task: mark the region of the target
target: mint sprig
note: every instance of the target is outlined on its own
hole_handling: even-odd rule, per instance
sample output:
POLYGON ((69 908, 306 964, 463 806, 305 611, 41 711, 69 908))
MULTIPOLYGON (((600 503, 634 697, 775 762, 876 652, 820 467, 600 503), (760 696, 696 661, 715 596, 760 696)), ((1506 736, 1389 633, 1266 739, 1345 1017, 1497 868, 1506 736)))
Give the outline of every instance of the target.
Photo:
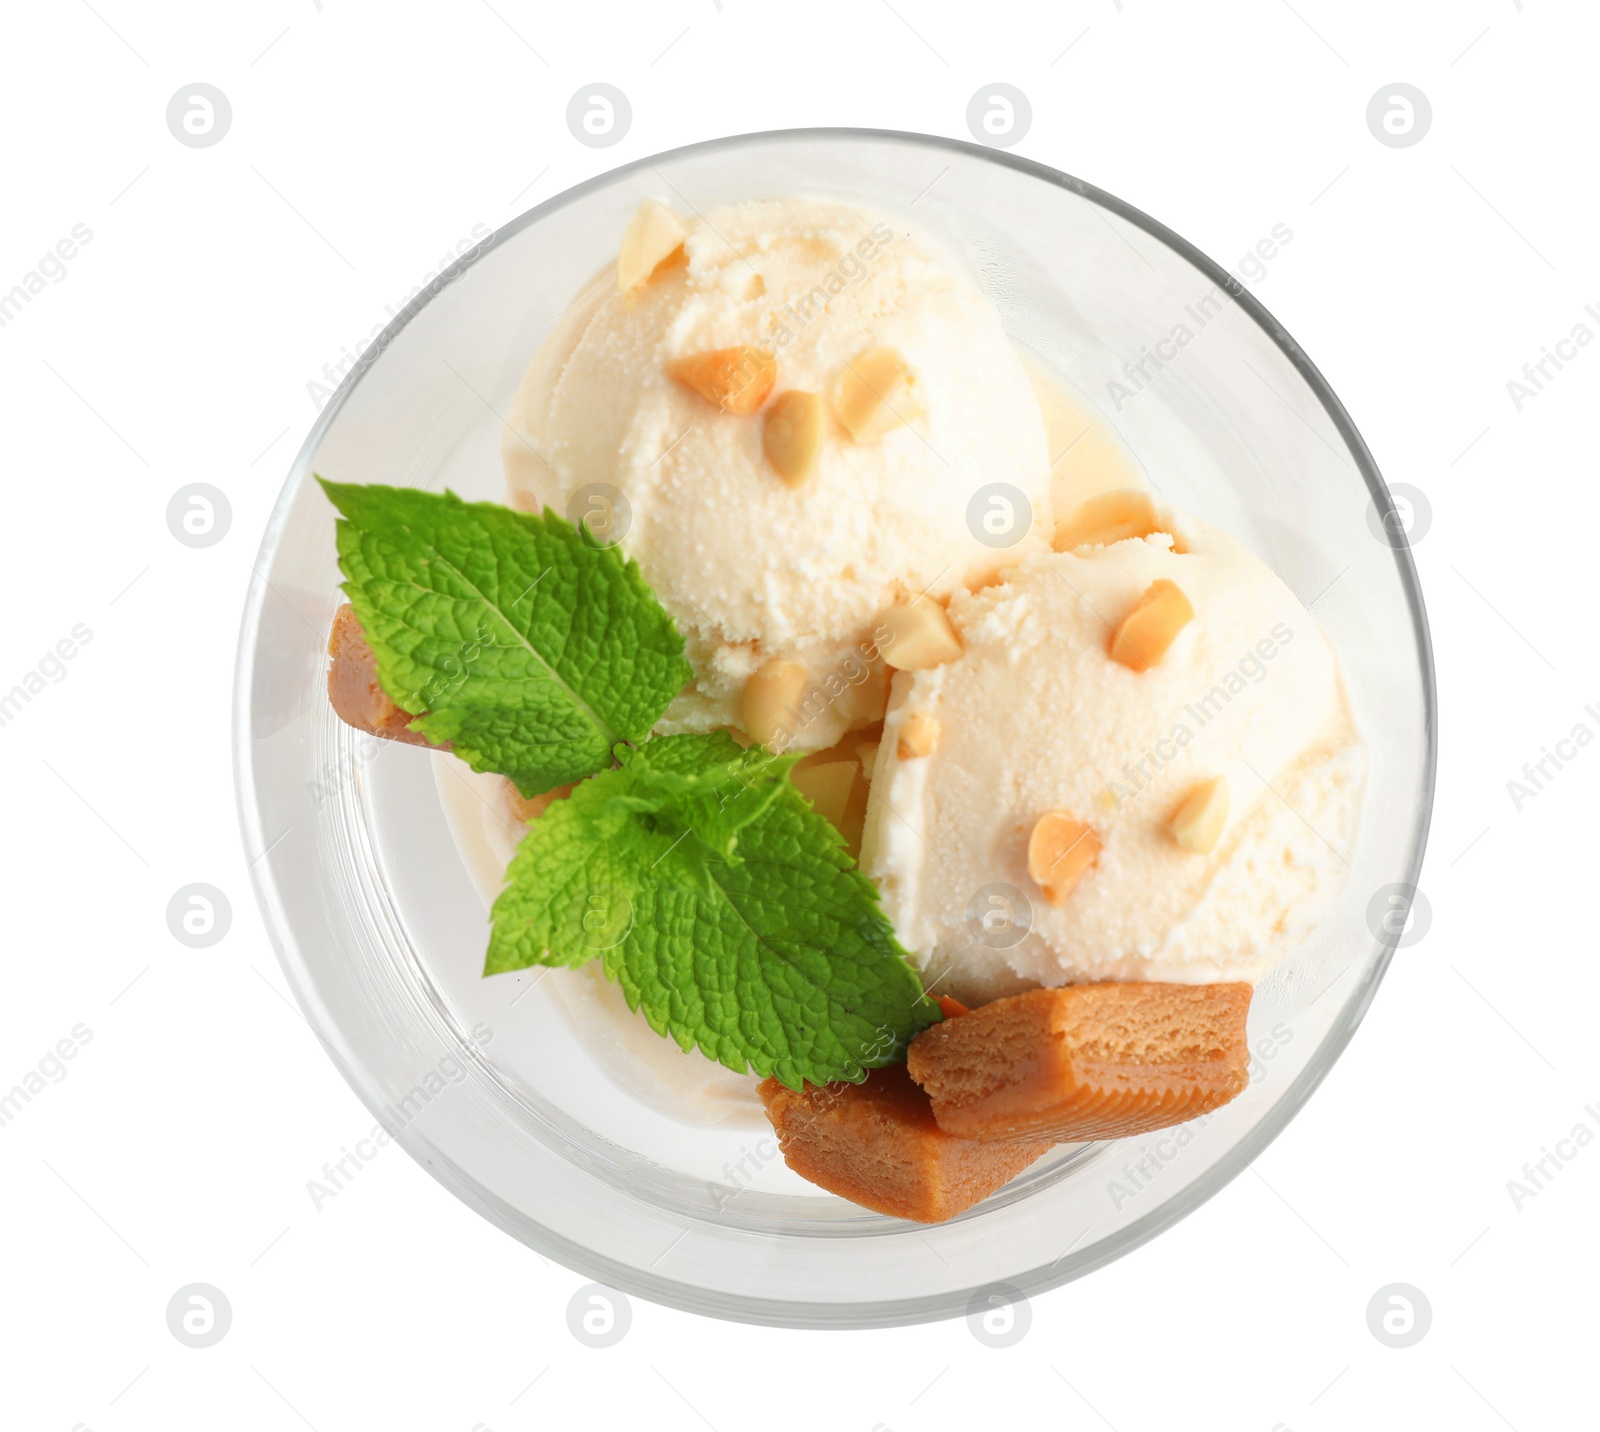
POLYGON ((898 944, 872 884, 854 867, 839 835, 787 779, 791 759, 741 749, 725 733, 663 737, 621 755, 625 763, 582 783, 531 825, 507 871, 508 885, 496 902, 485 974, 541 965, 579 965, 595 957, 655 1030, 740 1072, 774 1075, 788 1087, 864 1078, 868 1069, 902 1061, 908 1039, 940 1017, 898 944))
POLYGON ((389 697, 404 710, 422 712, 411 728, 453 748, 474 770, 504 773, 529 797, 591 774, 609 763, 616 743, 643 741, 675 695, 692 677, 680 633, 633 563, 553 513, 533 514, 414 489, 340 484, 318 479, 343 518, 337 525, 337 549, 346 592, 376 657, 378 677, 389 697))

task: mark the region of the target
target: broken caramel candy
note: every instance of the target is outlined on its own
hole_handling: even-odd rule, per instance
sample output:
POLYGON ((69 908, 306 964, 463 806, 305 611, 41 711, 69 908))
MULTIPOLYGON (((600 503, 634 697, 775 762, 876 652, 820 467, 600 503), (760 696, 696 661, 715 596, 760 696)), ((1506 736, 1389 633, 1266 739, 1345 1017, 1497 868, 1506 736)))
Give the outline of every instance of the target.
MULTIPOLYGON (((875 1212, 920 1222, 939 1222, 952 1218, 996 1191, 1049 1149, 1049 1141, 984 1144, 950 1136, 936 1122, 927 1096, 912 1080, 903 1064, 872 1070, 862 1084, 807 1085, 798 1093, 767 1077, 758 1090, 789 1168, 814 1184, 875 1212)), ((951 1023, 965 1023, 969 1015, 951 1023)))
POLYGON ((407 729, 415 714, 400 709, 378 683, 375 657, 351 605, 346 603, 337 611, 330 633, 327 650, 332 659, 328 673, 328 693, 335 713, 350 726, 372 735, 437 749, 449 749, 448 743, 438 746, 419 733, 407 729))
POLYGON ((1245 1030, 1252 989, 1248 983, 1197 985, 1129 981, 1037 990, 999 1000, 921 1032, 909 1047, 909 1073, 927 1092, 940 1129, 959 1138, 991 1143, 1078 1142, 1128 1137, 1176 1125, 1221 1107, 1247 1087, 1249 1055, 1245 1030))

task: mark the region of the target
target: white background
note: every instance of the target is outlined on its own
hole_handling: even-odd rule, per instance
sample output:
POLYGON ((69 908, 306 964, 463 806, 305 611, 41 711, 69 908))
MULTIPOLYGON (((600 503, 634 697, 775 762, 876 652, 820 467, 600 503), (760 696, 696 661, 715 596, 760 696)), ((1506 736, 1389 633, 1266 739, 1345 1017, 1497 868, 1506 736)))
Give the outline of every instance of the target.
POLYGON ((3 292, 80 222, 94 237, 0 334, 6 516, 0 690, 18 682, 78 622, 94 637, 0 734, 5 786, 9 996, 0 1003, 0 1087, 10 1087, 78 1023, 93 1037, 0 1134, 5 1241, 0 1424, 21 1429, 508 1429, 542 1427, 961 1429, 1022 1417, 1069 1429, 1591 1426, 1600 1145, 1588 1146, 1518 1210, 1506 1184, 1600 1104, 1594 817, 1600 750, 1591 747, 1518 812, 1505 783, 1600 701, 1596 664, 1594 407, 1600 352, 1589 348, 1518 412, 1506 382, 1600 304, 1593 89, 1600 16, 1579 1, 1071 0, 1055 5, 677 0, 631 6, 285 0, 243 5, 61 1, 5 8, 3 292), (968 98, 998 80, 1030 96, 1034 122, 1016 150, 1109 188, 1231 265, 1278 222, 1295 233, 1256 291, 1330 377, 1389 478, 1426 492, 1434 515, 1416 550, 1438 651, 1442 779, 1424 881, 1433 927, 1397 959, 1367 1021, 1319 1093, 1257 1165, 1181 1225, 1112 1267, 1035 1301, 1029 1335, 1010 1350, 982 1347, 962 1321, 880 1333, 794 1333, 708 1322, 634 1300, 631 1332, 609 1351, 575 1342, 564 1311, 583 1279, 511 1242, 390 1147, 317 1211, 305 1184, 372 1124, 289 1002, 255 908, 234 816, 228 725, 236 624, 261 528, 315 409, 307 388, 465 238, 616 164, 711 135, 817 123, 877 126, 965 137, 968 98), (581 147, 563 120, 569 95, 599 79, 629 94, 634 124, 614 149, 581 147), (227 892, 234 922, 221 944, 189 950, 167 933, 168 897, 194 880, 227 892), (233 506, 227 538, 195 551, 168 534, 168 497, 196 480, 220 486, 233 506), (181 146, 163 118, 173 91, 200 80, 228 94, 234 121, 214 148, 181 146), (225 1290, 234 1322, 214 1348, 183 1347, 165 1325, 169 1297, 196 1280, 225 1290), (1434 1323, 1414 1348, 1380 1346, 1364 1315, 1374 1290, 1400 1280, 1424 1290, 1434 1323), (1370 95, 1399 80, 1428 94, 1433 128, 1412 148, 1382 146, 1364 122, 1370 95))

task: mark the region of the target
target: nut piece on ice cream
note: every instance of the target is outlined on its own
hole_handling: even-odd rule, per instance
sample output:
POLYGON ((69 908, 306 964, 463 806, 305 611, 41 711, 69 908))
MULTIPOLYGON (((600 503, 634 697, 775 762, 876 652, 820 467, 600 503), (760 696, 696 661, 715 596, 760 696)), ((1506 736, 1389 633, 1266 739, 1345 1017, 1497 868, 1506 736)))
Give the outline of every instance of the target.
POLYGON ((938 720, 925 712, 915 711, 909 713, 901 725, 897 745, 897 754, 902 761, 930 755, 937 744, 940 728, 938 720))
POLYGON ((1049 1149, 1050 1141, 988 1144, 952 1137, 936 1123, 927 1095, 912 1081, 904 1064, 871 1070, 862 1084, 807 1085, 798 1094, 769 1077, 758 1088, 788 1167, 810 1182, 876 1212, 920 1222, 939 1222, 953 1217, 995 1192, 1049 1149))
POLYGON ((823 443, 823 409, 819 394, 790 389, 776 398, 764 417, 763 447, 773 466, 788 484, 797 487, 804 483, 814 469, 823 443))
MULTIPOLYGON (((1192 984, 1260 979, 1302 943, 1338 897, 1360 804, 1366 759, 1349 715, 1334 652, 1294 594, 1256 557, 1224 534, 1185 517, 1180 554, 1166 532, 1072 552, 1030 554, 995 584, 951 597, 947 610, 961 653, 937 667, 895 672, 871 791, 861 861, 927 984, 976 1005, 1038 985, 1138 980, 1192 984), (1195 614, 1158 664, 1138 672, 1108 656, 1108 626, 1162 582, 1185 594, 1195 614), (1223 828, 1207 854, 1179 842, 1170 822, 1199 786, 1215 780, 1228 797, 1223 828), (902 733, 930 717, 940 723, 940 739, 926 756, 902 753, 902 733), (1068 823, 1090 826, 1099 850, 1085 875, 1061 851, 1085 851, 1068 823), (981 914, 997 900, 1015 915, 994 928, 981 914), (1050 870, 1083 875, 1070 890, 1050 870)), ((1197 847, 1221 808, 1209 804, 1178 828, 1197 847)))
POLYGON ((640 204, 625 230, 620 242, 616 270, 616 284, 618 292, 627 293, 648 281, 658 267, 681 248, 687 231, 681 219, 667 206, 654 199, 646 198, 640 204))
POLYGON ((1056 551, 1072 551, 1085 546, 1107 545, 1132 538, 1141 538, 1163 530, 1163 518, 1160 514, 1153 494, 1141 489, 1118 489, 1090 496, 1074 511, 1059 522, 1051 543, 1056 551))
POLYGON ((1100 842, 1091 828, 1065 812, 1055 811, 1044 814, 1034 825, 1028 844, 1028 872, 1053 906, 1063 904, 1095 862, 1100 850, 1100 842))
POLYGON ((1186 595, 1174 582, 1164 579, 1153 582, 1113 632, 1108 647, 1110 658, 1136 672, 1147 671, 1161 661, 1181 631, 1194 618, 1194 609, 1186 595))
POLYGON ((910 1044, 908 1071, 928 1094, 940 1129, 959 1138, 999 1144, 1126 1138, 1186 1122, 1228 1102, 1248 1085, 1246 1019, 1252 996, 1250 984, 1236 982, 1196 986, 1161 983, 1110 983, 1037 990, 997 1001, 925 1030, 910 1044))
POLYGON ((901 352, 889 347, 875 347, 856 354, 836 375, 829 395, 835 415, 856 443, 872 443, 897 428, 923 416, 915 374, 901 352))
POLYGON ((1198 784, 1189 794, 1172 817, 1169 826, 1175 841, 1187 851, 1208 855, 1215 847, 1226 824, 1229 804, 1228 784, 1225 776, 1219 776, 1198 784))
POLYGON ((807 670, 797 662, 774 658, 766 662, 751 676, 745 688, 741 706, 742 728, 756 743, 770 743, 777 732, 784 729, 789 712, 800 699, 807 682, 807 670))
POLYGON ((831 201, 780 199, 739 204, 684 218, 683 254, 624 295, 609 265, 580 295, 534 357, 508 415, 501 449, 513 502, 569 515, 604 492, 627 517, 619 542, 679 625, 696 675, 657 728, 663 733, 742 726, 741 704, 749 676, 767 659, 793 660, 809 673, 802 720, 788 749, 818 751, 879 720, 875 618, 905 594, 925 591, 937 602, 1048 545, 1051 479, 1044 420, 1026 369, 964 263, 898 220, 831 201), (846 365, 877 348, 899 354, 925 417, 867 442, 852 441, 827 398, 846 365), (971 534, 964 517, 975 490, 994 481, 1018 487, 1041 518, 1019 544, 995 550, 971 534), (817 396, 817 450, 812 454, 809 417, 785 430, 779 419, 806 415, 792 392, 817 396), (745 364, 711 356, 749 350, 763 357, 745 364))
POLYGON ((929 597, 921 596, 909 603, 898 605, 884 612, 880 619, 881 627, 889 633, 881 646, 887 665, 900 670, 917 670, 936 666, 955 659, 961 655, 961 643, 944 609, 929 597))
POLYGON ((707 402, 729 413, 743 416, 756 412, 770 393, 776 378, 776 364, 770 356, 753 344, 696 353, 668 362, 668 375, 698 394, 707 402))

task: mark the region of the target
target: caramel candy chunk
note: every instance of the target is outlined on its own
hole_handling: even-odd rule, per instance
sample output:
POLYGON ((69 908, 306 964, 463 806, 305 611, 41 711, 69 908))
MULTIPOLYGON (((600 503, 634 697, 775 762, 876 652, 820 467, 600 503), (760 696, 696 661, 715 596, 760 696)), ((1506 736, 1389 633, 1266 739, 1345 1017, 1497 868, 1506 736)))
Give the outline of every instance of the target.
POLYGON ((406 729, 416 715, 398 708, 378 683, 375 658, 351 605, 346 603, 336 612, 328 643, 328 652, 332 659, 328 673, 329 700, 336 714, 349 725, 372 735, 438 749, 449 749, 448 744, 437 745, 418 733, 406 729))
POLYGON ((1195 617, 1193 606, 1182 590, 1169 580, 1159 578, 1151 584, 1115 630, 1108 645, 1109 657, 1136 672, 1143 672, 1159 664, 1180 632, 1195 617))
POLYGON ((1078 1142, 1134 1136, 1182 1123, 1223 1106, 1248 1085, 1246 1022, 1252 991, 1248 982, 1201 985, 1133 982, 1092 984, 1037 990, 999 1000, 921 1032, 909 1047, 909 1073, 928 1093, 939 1128, 955 1137, 988 1143, 1078 1142))
POLYGON ((531 798, 523 796, 508 776, 504 781, 508 789, 507 796, 512 816, 520 823, 529 824, 543 815, 551 804, 569 797, 576 783, 565 784, 531 798))
MULTIPOLYGON (((935 1120, 927 1095, 913 1082, 902 1064, 870 1071, 863 1084, 806 1085, 799 1094, 768 1077, 758 1090, 789 1168, 816 1185, 875 1212, 930 1224, 952 1218, 996 1191, 1050 1148, 1049 1141, 984 1144, 950 1136, 935 1120)), ((951 1023, 966 1023, 969 1015, 951 1023)))

